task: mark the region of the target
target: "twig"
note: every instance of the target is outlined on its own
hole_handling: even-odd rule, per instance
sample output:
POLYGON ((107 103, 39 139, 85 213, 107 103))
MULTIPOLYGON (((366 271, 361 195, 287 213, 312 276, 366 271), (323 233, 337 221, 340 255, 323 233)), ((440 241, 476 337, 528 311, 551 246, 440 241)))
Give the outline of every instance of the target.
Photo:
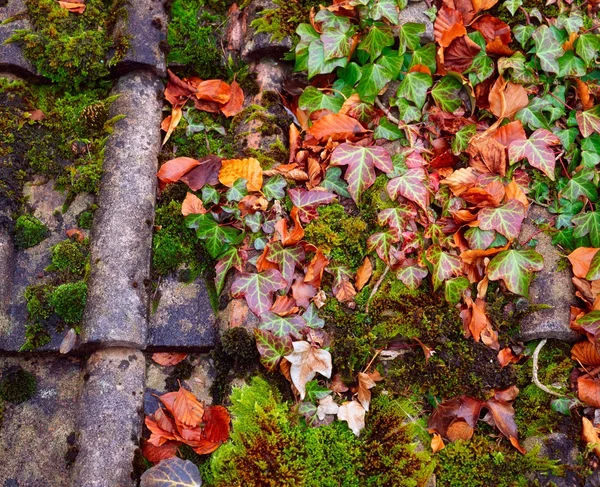
POLYGON ((551 395, 558 397, 563 397, 564 395, 551 390, 540 382, 538 376, 538 362, 539 354, 541 350, 546 343, 548 339, 543 339, 537 346, 533 354, 533 361, 532 380, 535 385, 540 389, 545 392, 551 395))
POLYGON ((366 373, 376 358, 381 352, 384 349, 378 349, 363 371, 363 373, 366 373))
POLYGON ((388 108, 384 106, 382 102, 378 99, 380 98, 375 98, 375 104, 384 112, 386 116, 390 121, 399 125, 400 121, 392 114, 391 113, 388 108))
POLYGON ((387 265, 383 273, 373 288, 373 289, 367 301, 367 303, 365 307, 365 313, 368 313, 369 304, 372 299, 378 290, 385 277, 390 269, 391 268, 387 265))

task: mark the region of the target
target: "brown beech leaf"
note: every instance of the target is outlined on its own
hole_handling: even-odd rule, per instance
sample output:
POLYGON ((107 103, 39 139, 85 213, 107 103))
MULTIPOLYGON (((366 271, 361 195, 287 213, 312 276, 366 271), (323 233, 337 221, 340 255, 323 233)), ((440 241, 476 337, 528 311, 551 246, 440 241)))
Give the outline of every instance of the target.
POLYGON ((460 420, 457 420, 450 425, 447 430, 446 435, 449 441, 452 442, 459 440, 463 440, 464 441, 469 440, 473 436, 474 430, 471 426, 464 421, 460 420))
POLYGON ((161 353, 154 353, 152 356, 152 360, 158 364, 162 366, 172 366, 177 364, 183 361, 187 357, 187 353, 167 352, 161 353))
POLYGON ((600 458, 600 439, 597 432, 592 423, 589 419, 584 416, 582 419, 582 439, 586 442, 587 446, 592 446, 595 454, 600 458))
POLYGON ((349 427, 357 437, 358 436, 365 425, 365 416, 366 412, 362 405, 357 401, 353 400, 354 401, 342 403, 338 410, 338 419, 341 421, 346 421, 349 427))
POLYGON ((298 305, 306 308, 310 305, 310 300, 317 295, 318 289, 313 285, 309 283, 304 282, 303 277, 298 277, 294 282, 292 286, 292 296, 296 301, 298 305))
POLYGON ((516 182, 514 177, 509 184, 505 188, 506 197, 507 201, 513 199, 515 199, 523 204, 527 208, 529 205, 529 201, 523 190, 520 185, 516 182))
POLYGON ((67 10, 72 13, 76 13, 81 14, 85 12, 86 6, 83 2, 74 2, 58 1, 59 5, 63 8, 67 10))
POLYGON ((300 395, 300 399, 304 399, 306 392, 306 383, 313 379, 317 372, 327 378, 331 378, 332 366, 331 355, 327 350, 316 348, 306 341, 297 341, 292 343, 294 351, 284 357, 291 363, 290 374, 294 385, 298 390, 300 395))
POLYGON ((249 158, 245 159, 241 159, 221 160, 222 165, 219 174, 219 181, 226 186, 231 187, 236 180, 243 178, 247 180, 247 191, 261 191, 263 180, 262 169, 258 160, 254 158, 249 158))
POLYGON ((486 46, 486 54, 507 57, 511 56, 515 51, 513 50, 507 45, 502 41, 500 37, 496 37, 495 39, 490 42, 486 46))
POLYGON ((197 85, 195 95, 197 99, 222 104, 227 104, 232 95, 232 89, 228 84, 221 80, 206 80, 201 82, 197 85))
POLYGON ((171 114, 164 119, 161 125, 161 129, 166 132, 166 134, 163 140, 162 145, 164 145, 169 139, 171 135, 174 130, 178 125, 182 117, 182 107, 173 107, 171 114))
POLYGON ((221 108, 221 112, 227 117, 231 117, 236 115, 242 111, 244 102, 244 95, 243 91, 237 82, 233 81, 230 87, 231 91, 231 95, 227 103, 221 108))
POLYGON ((431 444, 431 448, 433 453, 436 453, 442 450, 445 446, 442 437, 438 433, 434 433, 432 437, 431 444))
POLYGON ((173 159, 166 162, 161 166, 157 174, 160 183, 161 189, 168 184, 178 182, 180 178, 196 166, 200 165, 200 161, 187 157, 180 157, 173 159))
POLYGON ((298 313, 299 309, 294 298, 287 296, 282 295, 278 295, 275 300, 273 305, 270 310, 271 312, 276 314, 280 316, 286 316, 298 313))
POLYGON ((195 396, 190 392, 181 386, 174 397, 172 413, 175 419, 188 426, 195 427, 199 425, 202 421, 204 409, 195 396))
POLYGON ((205 214, 208 210, 205 208, 201 199, 192 193, 188 192, 182 204, 181 211, 182 215, 185 216, 192 214, 205 214))
POLYGON ((352 283, 347 278, 343 278, 336 282, 332 289, 334 295, 339 302, 344 303, 353 301, 356 295, 356 291, 352 283))
POLYGON ((166 100, 173 106, 183 106, 186 102, 193 94, 195 92, 195 88, 175 75, 171 70, 168 70, 168 82, 164 94, 166 100))
POLYGON ((489 101, 490 109, 495 116, 499 118, 513 118, 517 112, 528 105, 529 101, 525 88, 521 85, 506 81, 501 75, 496 81, 492 87, 489 94, 489 101))
POLYGON ((229 438, 230 428, 230 416, 228 411, 225 407, 216 405, 218 406, 210 406, 205 409, 203 417, 204 429, 203 431, 205 439, 214 443, 223 443, 229 438))
POLYGON ((323 117, 314 123, 306 132, 318 141, 326 141, 330 138, 335 141, 350 140, 355 140, 357 136, 365 131, 364 127, 355 119, 346 115, 335 114, 331 114, 323 117))
POLYGON ((317 249, 313 258, 306 269, 306 273, 304 278, 304 282, 310 284, 316 288, 320 288, 321 281, 325 267, 329 264, 329 260, 325 256, 320 249, 317 249))
POLYGON ((490 136, 486 136, 481 138, 473 139, 468 147, 467 152, 471 157, 470 162, 470 166, 481 173, 489 173, 499 175, 503 177, 506 175, 506 169, 507 157, 505 147, 490 136))
POLYGON ((359 292, 370 279, 372 275, 373 269, 371 262, 368 256, 367 256, 357 271, 355 281, 356 290, 359 292))
POLYGON ((442 7, 438 12, 434 25, 434 32, 435 38, 439 45, 443 47, 448 47, 453 40, 459 37, 466 35, 467 31, 463 24, 462 14, 457 10, 451 9, 443 5, 442 7))
POLYGON ((221 168, 221 158, 213 155, 208 155, 198 160, 200 164, 192 169, 178 180, 184 183, 193 191, 197 191, 203 188, 205 184, 214 185, 219 183, 218 175, 221 168))
POLYGON ((571 358, 575 360, 584 365, 595 366, 600 365, 600 354, 597 349, 594 343, 587 340, 582 342, 576 343, 573 347, 571 351, 571 358))
POLYGON ((428 428, 429 432, 435 432, 439 434, 443 437, 447 437, 447 431, 451 424, 458 420, 466 422, 470 427, 474 429, 478 420, 483 402, 463 395, 444 402, 438 405, 430 416, 428 423, 428 428))
POLYGON ((590 95, 590 91, 587 83, 577 78, 574 79, 576 88, 576 92, 583 106, 584 110, 588 110, 594 106, 594 100, 590 95))
POLYGON ((499 431, 510 440, 513 446, 522 453, 526 452, 522 446, 518 443, 518 436, 517 425, 514 418, 514 410, 512 406, 509 402, 497 398, 493 398, 484 403, 491 413, 495 424, 499 431))
POLYGON ((148 441, 156 447, 160 447, 168 441, 177 439, 177 436, 175 426, 170 418, 166 416, 162 408, 159 407, 154 414, 145 418, 145 424, 151 433, 151 435, 148 441))
POLYGON ((447 71, 455 71, 461 73, 470 67, 474 58, 482 49, 466 35, 453 40, 448 47, 443 50, 443 65, 447 71))
POLYGON ((600 249, 596 248, 583 247, 579 247, 567 256, 572 266, 573 273, 576 277, 581 278, 585 278, 585 277, 589 271, 592 259, 595 255, 600 249))
POLYGON ((493 7, 498 1, 499 0, 472 0, 472 2, 473 8, 476 13, 478 13, 483 10, 487 10, 493 7))
POLYGON ((82 242, 85 238, 85 236, 82 231, 76 228, 72 228, 67 230, 66 231, 65 233, 68 238, 72 238, 75 237, 75 238, 78 242, 82 242))
POLYGON ((526 134, 523 128, 522 122, 520 120, 516 120, 505 125, 499 128, 493 133, 492 137, 506 147, 508 147, 512 142, 517 141, 522 141, 527 140, 526 134))
POLYGON ((486 313, 485 308, 485 301, 478 298, 473 302, 471 320, 469 324, 469 330, 475 341, 480 341, 482 332, 487 328, 491 327, 491 323, 486 313))
POLYGON ((451 175, 440 181, 440 183, 448 185, 455 196, 459 196, 472 187, 477 183, 478 173, 472 168, 462 168, 453 172, 451 175))
POLYGON ((358 400, 365 410, 365 411, 369 411, 369 407, 371 399, 371 393, 370 389, 376 386, 376 383, 371 376, 362 372, 358 372, 358 387, 357 396, 358 400))
POLYGON ((340 394, 348 391, 349 390, 348 386, 345 385, 342 379, 340 374, 335 374, 329 387, 329 389, 333 391, 340 394))
POLYGON ((488 43, 493 41, 497 38, 500 38, 501 42, 507 45, 512 42, 511 31, 510 27, 503 21, 491 15, 486 14, 479 17, 470 25, 472 27, 480 32, 488 43))
POLYGON ((260 195, 252 194, 254 195, 247 195, 241 199, 238 205, 242 218, 249 214, 253 214, 259 211, 263 212, 267 210, 268 204, 268 200, 264 196, 260 195))
POLYGON ((577 378, 578 394, 578 398, 587 405, 596 408, 600 408, 600 381, 586 374, 577 378))
POLYGON ((145 458, 152 463, 158 463, 162 460, 168 459, 177 455, 178 449, 180 442, 173 441, 169 441, 158 447, 154 445, 148 441, 142 439, 142 452, 145 458))
POLYGON ((279 238, 284 246, 289 246, 294 245, 301 241, 304 236, 304 230, 302 227, 299 217, 299 209, 294 206, 290 212, 290 216, 294 224, 291 230, 288 230, 288 221, 284 217, 275 224, 275 234, 279 236, 279 238))
POLYGON ((520 356, 515 355, 510 347, 506 347, 499 351, 497 358, 502 368, 511 363, 518 363, 520 359, 520 356))

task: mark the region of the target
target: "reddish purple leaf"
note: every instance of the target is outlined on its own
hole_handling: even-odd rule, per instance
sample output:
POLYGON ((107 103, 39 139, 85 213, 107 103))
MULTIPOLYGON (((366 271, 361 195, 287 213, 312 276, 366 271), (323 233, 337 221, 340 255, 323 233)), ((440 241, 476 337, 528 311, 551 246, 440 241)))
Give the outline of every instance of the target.
POLYGON ((273 303, 273 293, 286 287, 287 283, 279 271, 274 269, 270 269, 260 273, 242 273, 235 279, 232 285, 231 292, 233 297, 245 297, 247 303, 251 311, 260 316, 269 311, 273 303))
POLYGON ((375 250, 377 254, 384 262, 389 263, 389 254, 392 244, 398 242, 398 237, 392 232, 379 232, 370 236, 367 241, 367 248, 370 252, 375 250))
POLYGON ((383 226, 387 224, 398 239, 405 229, 409 221, 417 217, 416 209, 409 205, 399 205, 398 207, 388 208, 379 212, 377 216, 379 225, 383 226))
POLYGON ((282 275, 288 284, 288 289, 292 284, 296 266, 300 267, 305 258, 305 254, 304 250, 301 246, 297 245, 289 247, 285 247, 278 242, 270 242, 266 257, 268 261, 278 264, 282 275))
POLYGON ((344 143, 335 148, 331 156, 331 166, 348 166, 345 173, 344 178, 348 184, 348 191, 355 202, 359 201, 362 193, 374 183, 376 175, 375 167, 386 173, 393 172, 393 164, 389 153, 382 147, 364 147, 348 143, 344 143))
POLYGON ((510 240, 517 238, 520 232, 522 223, 526 215, 526 208, 521 202, 515 199, 511 199, 504 205, 497 208, 484 208, 479 212, 478 217, 480 224, 479 228, 483 230, 495 230, 510 240))
POLYGON ((292 315, 283 317, 270 312, 266 312, 261 317, 261 322, 259 325, 259 329, 269 331, 277 337, 284 337, 289 336, 295 339, 302 339, 301 331, 306 327, 306 323, 304 319, 297 315, 292 315))
POLYGON ((316 190, 318 189, 307 190, 300 188, 294 188, 289 190, 288 189, 288 194, 293 203, 298 209, 298 214, 302 222, 308 223, 313 219, 317 217, 317 213, 316 208, 321 205, 331 203, 337 196, 334 194, 324 190, 316 190))
POLYGON ((429 203, 429 189, 427 185, 427 172, 422 168, 413 168, 407 170, 403 175, 392 179, 388 182, 387 189, 388 195, 394 200, 401 196, 417 204, 426 211, 429 203))
POLYGON ((416 290, 421 284, 422 280, 426 277, 428 273, 427 269, 413 265, 408 265, 410 266, 401 267, 397 274, 397 278, 402 281, 405 286, 411 290, 416 290))
POLYGON ((538 129, 526 140, 516 140, 511 143, 508 151, 510 162, 514 163, 526 158, 533 167, 541 171, 552 180, 554 181, 555 177, 554 173, 555 169, 555 155, 551 146, 560 144, 559 138, 551 132, 545 129, 538 129))
POLYGON ((199 191, 205 184, 214 185, 219 184, 218 175, 221 168, 221 162, 222 158, 213 155, 209 155, 198 160, 200 164, 179 179, 183 182, 193 191, 199 191))
POLYGON ((289 336, 283 337, 277 337, 272 333, 268 331, 259 329, 254 329, 257 349, 261 357, 261 363, 271 372, 275 370, 282 357, 293 352, 292 340, 289 336))
POLYGON ((431 246, 427 251, 426 256, 427 260, 433 265, 433 279, 434 289, 437 290, 442 285, 444 281, 456 276, 461 275, 463 271, 463 262, 460 257, 442 251, 439 246, 431 246))

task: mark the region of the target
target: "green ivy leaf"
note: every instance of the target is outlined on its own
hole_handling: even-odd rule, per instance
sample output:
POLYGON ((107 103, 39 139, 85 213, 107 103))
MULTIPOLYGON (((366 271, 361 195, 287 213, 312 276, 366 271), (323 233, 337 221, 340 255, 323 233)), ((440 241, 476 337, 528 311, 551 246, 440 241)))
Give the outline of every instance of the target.
POLYGON ((576 53, 586 64, 588 66, 595 64, 598 53, 600 49, 600 38, 598 35, 591 33, 585 33, 578 37, 575 44, 575 49, 576 53))
POLYGON ((410 68, 418 64, 423 65, 428 67, 431 73, 435 73, 437 69, 436 55, 436 51, 435 44, 431 43, 416 50, 413 53, 410 68))
POLYGON ((338 167, 329 167, 325 173, 325 177, 321 184, 325 188, 333 192, 342 197, 351 198, 350 194, 348 191, 348 184, 341 179, 342 170, 338 167))
POLYGON ((215 286, 217 295, 220 295, 224 287, 229 270, 233 267, 241 269, 242 265, 242 259, 237 249, 235 248, 231 248, 225 252, 215 266, 215 286))
POLYGON ((495 230, 483 230, 478 227, 472 227, 467 230, 464 235, 468 243, 470 248, 476 250, 484 250, 490 247, 490 245, 494 242, 496 234, 495 230))
POLYGON ((270 331, 276 337, 284 337, 289 336, 295 339, 301 339, 302 335, 301 331, 305 326, 305 322, 299 315, 292 315, 283 317, 271 312, 266 312, 261 315, 261 322, 258 329, 270 331))
POLYGON ((336 113, 340 110, 343 104, 344 100, 341 96, 327 95, 320 90, 312 86, 307 86, 298 101, 299 108, 303 110, 308 110, 311 112, 322 109, 326 109, 336 113))
POLYGON ((503 4, 503 5, 511 14, 511 16, 514 16, 516 12, 523 4, 522 0, 506 0, 503 4))
POLYGON ((433 278, 434 290, 437 290, 443 283, 445 281, 463 273, 463 263, 460 257, 443 251, 441 249, 437 244, 428 248, 426 254, 427 261, 431 263, 433 267, 433 278))
POLYGON ((238 202, 244 197, 248 194, 247 187, 247 180, 243 178, 238 178, 233 184, 227 191, 225 195, 228 201, 233 201, 238 202))
POLYGON ((461 106, 462 102, 459 96, 460 90, 463 88, 461 83, 455 76, 446 75, 438 82, 432 90, 431 93, 436 104, 444 111, 451 113, 458 109, 461 106))
POLYGON ((565 54, 558 59, 559 69, 559 76, 563 77, 570 76, 580 77, 585 75, 587 71, 586 66, 583 60, 575 56, 574 52, 571 50, 565 52, 565 54))
POLYGON ((447 280, 445 283, 445 298, 447 302, 453 305, 458 304, 461 300, 464 292, 469 288, 470 284, 468 279, 464 276, 460 276, 452 279, 447 280))
POLYGON ((582 196, 588 198, 591 202, 595 202, 598 197, 598 193, 596 187, 592 181, 595 174, 592 169, 584 168, 576 173, 568 182, 566 187, 561 191, 560 196, 574 202, 582 196))
POLYGON ((238 243, 243 234, 240 230, 233 227, 219 224, 209 212, 205 214, 200 214, 188 215, 185 220, 187 228, 196 229, 196 234, 200 239, 205 241, 205 246, 210 255, 214 258, 218 257, 229 248, 229 244, 234 244, 238 243))
POLYGON ((368 33, 359 44, 358 49, 361 49, 369 53, 371 63, 380 56, 384 48, 393 45, 394 41, 394 37, 389 27, 373 25, 368 33))
POLYGON ((594 247, 600 247, 600 211, 593 211, 580 214, 573 218, 572 221, 575 226, 573 237, 580 238, 585 236, 589 236, 590 241, 594 247))
POLYGON ((565 29, 569 34, 574 33, 578 33, 580 29, 584 26, 584 21, 580 13, 576 11, 570 11, 569 15, 561 14, 557 17, 556 26, 560 29, 565 29))
POLYGON ((379 0, 372 3, 370 15, 371 19, 374 20, 387 19, 390 23, 394 25, 398 25, 399 21, 399 17, 398 6, 396 0, 379 0))
POLYGON ((400 268, 396 275, 408 289, 412 290, 416 290, 421 285, 422 281, 428 274, 427 269, 412 265, 414 266, 406 266, 400 268))
POLYGON ((205 206, 209 206, 211 204, 216 204, 220 201, 220 196, 218 192, 213 186, 206 185, 202 188, 201 197, 202 195, 202 200, 205 206))
POLYGON ((284 188, 286 187, 287 183, 284 177, 279 174, 270 177, 263 183, 262 191, 265 197, 269 200, 275 200, 273 199, 282 200, 285 196, 285 192, 284 188))
POLYGON ((397 99, 395 103, 399 110, 400 119, 406 123, 416 122, 420 121, 422 117, 422 113, 420 109, 411 104, 408 100, 401 98, 397 99))
POLYGON ((452 141, 451 145, 452 151, 455 155, 459 155, 467 149, 471 139, 477 132, 476 128, 476 124, 469 124, 459 130, 455 135, 452 141))
POLYGON ((315 402, 319 400, 323 399, 332 393, 330 389, 323 387, 319 385, 317 380, 312 380, 306 383, 306 394, 305 399, 309 402, 315 402))
POLYGON ((325 321, 319 317, 317 309, 314 303, 310 303, 306 310, 302 316, 306 324, 309 328, 318 329, 323 328, 325 324, 325 321))
POLYGON ((392 141, 398 140, 404 136, 403 131, 396 125, 388 121, 387 117, 381 117, 379 124, 375 129, 374 134, 374 139, 386 139, 392 141))
POLYGON ((498 69, 500 74, 506 77, 507 73, 511 81, 520 84, 531 84, 536 83, 536 76, 534 71, 527 61, 526 57, 519 50, 509 58, 505 57, 498 59, 498 69))
POLYGON ((485 50, 481 50, 474 58, 471 65, 464 73, 469 75, 469 80, 473 86, 482 82, 488 78, 493 74, 495 68, 494 61, 490 57, 485 54, 485 50))
POLYGON ((540 98, 534 98, 530 101, 529 105, 516 113, 515 118, 533 130, 543 128, 549 130, 551 129, 549 121, 546 118, 542 110, 548 107, 549 103, 545 100, 540 98))
POLYGON ((532 25, 516 25, 512 30, 515 37, 524 49, 527 49, 527 47, 532 41, 532 36, 536 28, 532 25))
POLYGON ((323 44, 324 60, 329 61, 338 58, 347 57, 351 54, 352 48, 352 37, 354 33, 354 29, 348 28, 347 30, 343 30, 336 28, 326 28, 321 35, 321 40, 323 44))
POLYGON ((324 47, 322 42, 319 38, 319 40, 311 42, 308 48, 308 56, 307 65, 308 77, 311 78, 319 74, 327 74, 333 72, 336 67, 345 67, 347 63, 347 58, 343 57, 329 60, 325 59, 324 47))
POLYGON ((600 251, 594 255, 590 264, 590 267, 586 276, 586 280, 594 281, 595 280, 600 279, 600 251))
POLYGON ((410 72, 403 79, 398 88, 396 95, 399 98, 404 98, 411 101, 420 109, 422 108, 426 100, 428 89, 434 84, 431 76, 425 73, 417 72, 410 72))
POLYGON ((300 36, 300 40, 297 45, 295 51, 295 71, 307 71, 308 69, 309 47, 312 42, 320 40, 320 35, 310 24, 302 23, 296 28, 296 33, 300 36))
POLYGON ((408 22, 400 26, 398 30, 399 44, 399 54, 404 54, 407 50, 414 51, 420 47, 420 37, 425 31, 425 26, 424 24, 408 22))
POLYGON ((540 64, 543 71, 554 73, 559 73, 560 69, 559 64, 557 59, 563 55, 563 50, 561 45, 554 35, 551 29, 546 25, 541 25, 533 32, 532 37, 536 50, 536 55, 540 61, 540 64))
POLYGON ((356 88, 361 100, 367 103, 374 103, 375 99, 380 91, 384 88, 386 84, 392 80, 392 74, 387 67, 378 64, 368 64, 363 67, 361 78, 356 88))
POLYGON ((487 271, 488 278, 493 281, 503 280, 508 290, 516 294, 528 297, 528 291, 529 285, 533 276, 532 272, 542 271, 544 263, 543 257, 534 250, 507 250, 499 253, 491 260, 488 266, 487 271))

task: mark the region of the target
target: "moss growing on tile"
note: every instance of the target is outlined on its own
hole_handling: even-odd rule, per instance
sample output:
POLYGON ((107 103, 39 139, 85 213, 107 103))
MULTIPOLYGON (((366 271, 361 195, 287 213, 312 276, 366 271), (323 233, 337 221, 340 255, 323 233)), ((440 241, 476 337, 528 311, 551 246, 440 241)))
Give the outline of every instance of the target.
POLYGON ((15 245, 20 249, 26 249, 37 245, 48 237, 48 228, 38 219, 30 215, 20 215, 15 222, 15 245))
POLYGON ((81 321, 85 307, 87 296, 87 284, 83 281, 78 282, 63 284, 59 286, 55 289, 50 297, 49 302, 56 314, 67 324, 76 324, 81 321))
POLYGON ((79 242, 75 240, 68 239, 58 243, 52 247, 52 264, 45 270, 53 272, 59 272, 68 278, 83 278, 88 258, 89 241, 79 242))
POLYGON ((34 375, 19 366, 12 366, 3 371, 0 381, 0 398, 8 402, 19 404, 28 400, 34 395, 37 389, 37 380, 34 375))
POLYGON ((266 9, 261 11, 258 18, 253 21, 250 25, 259 33, 268 33, 273 41, 282 41, 285 37, 295 35, 296 29, 300 23, 308 22, 311 8, 318 9, 323 2, 319 0, 274 0, 276 7, 272 9, 266 9))

